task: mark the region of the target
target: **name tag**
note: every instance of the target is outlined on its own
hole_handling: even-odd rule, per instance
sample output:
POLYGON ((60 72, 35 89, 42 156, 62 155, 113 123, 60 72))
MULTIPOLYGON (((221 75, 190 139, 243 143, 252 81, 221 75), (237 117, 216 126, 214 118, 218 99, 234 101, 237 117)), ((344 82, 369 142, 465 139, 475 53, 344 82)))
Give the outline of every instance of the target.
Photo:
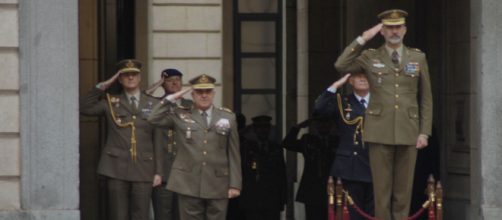
POLYGON ((385 64, 381 63, 373 63, 373 67, 378 68, 384 68, 385 66, 385 64))

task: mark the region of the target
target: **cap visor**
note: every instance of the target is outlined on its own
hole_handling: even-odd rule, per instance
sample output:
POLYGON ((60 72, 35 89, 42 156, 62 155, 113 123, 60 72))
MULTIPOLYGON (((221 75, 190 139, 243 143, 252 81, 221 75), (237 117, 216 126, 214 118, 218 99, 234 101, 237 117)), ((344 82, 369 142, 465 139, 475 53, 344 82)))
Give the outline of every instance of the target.
POLYGON ((197 85, 193 85, 192 88, 195 89, 213 89, 215 88, 214 84, 195 84, 197 85))

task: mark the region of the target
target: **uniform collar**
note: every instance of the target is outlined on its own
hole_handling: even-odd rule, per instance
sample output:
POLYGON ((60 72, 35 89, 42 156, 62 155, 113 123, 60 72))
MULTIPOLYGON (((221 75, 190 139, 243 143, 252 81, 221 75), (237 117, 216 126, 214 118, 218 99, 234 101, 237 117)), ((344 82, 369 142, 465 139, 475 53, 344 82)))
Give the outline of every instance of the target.
POLYGON ((398 47, 400 48, 394 49, 390 47, 386 44, 385 43, 385 48, 389 56, 392 56, 392 54, 394 50, 397 51, 397 52, 399 56, 399 58, 401 58, 403 53, 403 44, 400 45, 402 46, 398 47))
POLYGON ((362 97, 358 95, 355 93, 354 94, 354 95, 359 102, 361 102, 362 99, 364 99, 366 103, 366 106, 369 102, 370 98, 370 94, 369 92, 366 96, 362 97))
POLYGON ((137 102, 139 103, 140 99, 140 90, 135 91, 137 92, 131 94, 126 92, 125 93, 126 96, 128 101, 130 101, 131 97, 133 96, 135 97, 137 102))

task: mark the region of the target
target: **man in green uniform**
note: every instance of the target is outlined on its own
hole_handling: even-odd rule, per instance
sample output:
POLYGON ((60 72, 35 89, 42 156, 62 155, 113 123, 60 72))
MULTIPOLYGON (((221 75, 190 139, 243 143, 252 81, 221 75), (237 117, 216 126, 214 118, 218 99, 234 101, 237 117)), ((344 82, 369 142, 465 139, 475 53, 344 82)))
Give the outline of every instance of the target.
POLYGON ((235 116, 230 110, 213 106, 215 79, 204 74, 190 80, 191 88, 169 95, 154 108, 148 120, 152 124, 172 129, 176 132, 173 144, 177 149, 177 154, 167 184, 167 188, 177 193, 181 220, 225 220, 229 198, 237 197, 240 193, 242 179, 240 165, 239 140, 235 116), (192 98, 195 104, 190 108, 185 108, 175 105, 175 101, 192 89, 192 98))
POLYGON ((98 173, 107 177, 108 197, 108 219, 115 220, 144 220, 149 218, 150 204, 152 187, 161 184, 162 166, 162 158, 157 156, 161 154, 162 146, 155 141, 160 139, 161 133, 146 121, 153 107, 159 101, 141 93, 139 86, 141 79, 141 63, 135 60, 124 60, 118 63, 118 72, 111 78, 98 84, 92 91, 80 100, 80 112, 85 115, 94 116, 105 116, 107 127, 107 133, 106 144, 101 154, 98 169, 98 173), (118 80, 124 91, 118 95, 106 94, 106 100, 100 100, 101 96, 105 95, 105 90, 118 80))
MULTIPOLYGON (((173 139, 174 131, 171 129, 165 129, 161 131, 163 135, 159 143, 163 148, 163 168, 164 172, 162 180, 162 184, 153 189, 152 202, 154 213, 154 220, 175 220, 179 219, 177 203, 177 195, 173 192, 167 189, 166 185, 176 153, 176 149, 173 145, 174 141, 173 139)), ((179 70, 170 68, 162 71, 160 80, 144 91, 148 95, 153 95, 153 94, 157 88, 162 87, 164 91, 163 96, 157 99, 162 99, 171 94, 181 91, 182 87, 182 78, 183 74, 179 70)), ((191 107, 193 103, 190 100, 182 98, 176 101, 176 104, 185 107, 191 107)))
POLYGON ((336 69, 341 72, 365 72, 370 83, 371 100, 366 111, 363 139, 369 143, 370 164, 374 182, 375 204, 375 211, 376 217, 383 220, 394 219, 404 219, 408 216, 417 150, 427 146, 432 124, 432 94, 427 62, 425 56, 421 51, 404 46, 402 41, 406 33, 405 18, 408 13, 402 10, 395 9, 382 12, 377 16, 381 19, 381 23, 366 31, 349 45, 335 63, 336 69), (363 50, 362 46, 379 32, 385 39, 385 44, 377 49, 363 50))

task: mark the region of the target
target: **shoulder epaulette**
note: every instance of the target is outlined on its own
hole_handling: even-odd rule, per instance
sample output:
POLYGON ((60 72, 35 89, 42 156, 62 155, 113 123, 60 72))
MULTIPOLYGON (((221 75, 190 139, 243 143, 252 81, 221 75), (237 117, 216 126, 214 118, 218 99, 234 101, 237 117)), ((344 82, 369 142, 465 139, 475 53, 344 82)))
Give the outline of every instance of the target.
POLYGON ((375 51, 377 50, 373 48, 369 48, 366 50, 371 51, 375 51))
POLYGON ((229 113, 233 113, 232 110, 229 109, 224 107, 220 107, 217 109, 228 112, 229 113))
POLYGON ((188 110, 192 107, 189 106, 185 106, 181 105, 178 104, 177 106, 179 109, 188 110))
POLYGON ((411 52, 412 51, 423 53, 422 52, 420 49, 416 48, 410 48, 411 52))

